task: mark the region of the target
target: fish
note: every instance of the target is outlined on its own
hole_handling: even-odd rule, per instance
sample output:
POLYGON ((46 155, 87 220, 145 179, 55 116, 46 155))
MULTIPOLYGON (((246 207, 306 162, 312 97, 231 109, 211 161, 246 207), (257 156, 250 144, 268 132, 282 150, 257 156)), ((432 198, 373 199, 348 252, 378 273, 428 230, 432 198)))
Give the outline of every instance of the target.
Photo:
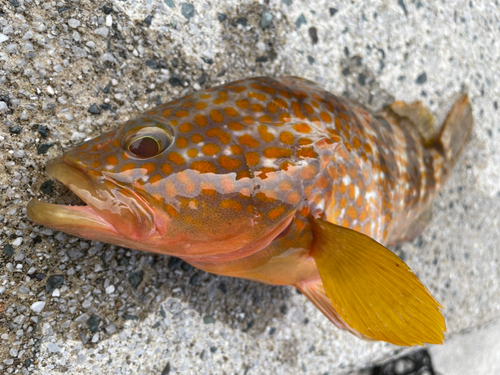
POLYGON ((146 111, 115 129, 83 143, 47 163, 46 170, 85 202, 84 206, 65 206, 32 199, 27 206, 27 215, 34 222, 75 236, 144 251, 178 257, 197 268, 213 273, 276 285, 293 285, 304 295, 336 326, 366 340, 383 341, 402 346, 443 343, 446 326, 441 306, 406 264, 386 247, 414 239, 423 231, 429 221, 433 200, 449 176, 473 128, 472 110, 467 95, 461 95, 454 103, 438 133, 432 114, 420 102, 410 103, 395 101, 377 112, 372 112, 355 103, 326 91, 314 82, 297 77, 254 77, 197 92, 146 111))

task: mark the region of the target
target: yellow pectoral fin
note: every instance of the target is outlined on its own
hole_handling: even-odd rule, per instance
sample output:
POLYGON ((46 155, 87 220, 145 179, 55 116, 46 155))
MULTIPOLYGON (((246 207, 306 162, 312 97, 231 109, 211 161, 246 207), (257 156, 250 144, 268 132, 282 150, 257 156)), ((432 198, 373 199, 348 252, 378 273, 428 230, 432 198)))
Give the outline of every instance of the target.
POLYGON ((364 234, 321 220, 314 220, 313 227, 315 239, 312 255, 317 265, 326 293, 338 314, 346 324, 364 336, 402 346, 421 345, 425 343, 440 344, 444 342, 445 321, 439 309, 440 305, 432 296, 407 265, 398 257, 379 243, 364 234))

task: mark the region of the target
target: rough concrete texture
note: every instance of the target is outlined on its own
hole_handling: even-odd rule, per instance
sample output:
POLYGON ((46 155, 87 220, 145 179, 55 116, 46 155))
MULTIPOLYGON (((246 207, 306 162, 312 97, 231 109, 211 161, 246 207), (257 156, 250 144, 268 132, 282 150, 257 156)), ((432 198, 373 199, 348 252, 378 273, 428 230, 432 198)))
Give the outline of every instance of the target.
POLYGON ((175 0, 77 1, 8 0, 0 2, 0 187, 1 191, 0 266, 0 373, 143 374, 176 373, 241 374, 342 373, 381 360, 401 350, 388 344, 365 342, 335 328, 305 298, 291 289, 205 274, 168 258, 71 237, 31 224, 24 213, 27 202, 34 197, 57 203, 77 203, 78 199, 57 181, 52 185, 44 169, 45 162, 82 141, 105 132, 147 108, 194 91, 251 75, 297 75, 316 81, 332 92, 376 109, 395 98, 408 101, 422 100, 441 121, 457 92, 469 92, 477 125, 452 177, 435 201, 432 220, 422 236, 395 249, 445 307, 449 337, 487 322, 500 314, 499 214, 500 210, 500 128, 497 121, 500 89, 499 4, 491 1, 339 1, 300 0, 242 1, 175 0))

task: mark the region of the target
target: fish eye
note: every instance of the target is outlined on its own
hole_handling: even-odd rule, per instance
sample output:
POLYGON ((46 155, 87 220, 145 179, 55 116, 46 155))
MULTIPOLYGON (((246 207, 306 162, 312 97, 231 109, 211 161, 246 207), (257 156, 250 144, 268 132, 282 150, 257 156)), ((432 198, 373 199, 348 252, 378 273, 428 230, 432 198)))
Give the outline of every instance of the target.
POLYGON ((140 158, 152 158, 164 152, 173 142, 173 135, 168 125, 158 119, 147 117, 130 120, 124 124, 120 141, 121 147, 131 155, 140 158))

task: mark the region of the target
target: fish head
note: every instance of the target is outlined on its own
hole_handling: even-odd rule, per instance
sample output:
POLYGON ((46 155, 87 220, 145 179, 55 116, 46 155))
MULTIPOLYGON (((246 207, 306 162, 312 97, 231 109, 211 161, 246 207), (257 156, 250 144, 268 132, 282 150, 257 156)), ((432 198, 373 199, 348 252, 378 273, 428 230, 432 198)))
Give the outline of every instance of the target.
MULTIPOLYGON (((237 105, 241 92, 231 92, 231 88, 244 86, 235 84, 207 90, 161 106, 125 123, 121 127, 86 142, 47 163, 47 172, 63 183, 85 202, 87 206, 64 206, 32 201, 28 204, 28 216, 37 223, 81 237, 115 244, 141 250, 177 256, 187 259, 230 257, 253 252, 267 245, 286 227, 332 156, 335 148, 335 142, 312 124, 306 124, 302 118, 299 126, 292 126, 295 120, 285 109, 258 116, 252 109, 252 99, 246 109, 237 105)), ((249 100, 247 91, 244 100, 249 100)))

